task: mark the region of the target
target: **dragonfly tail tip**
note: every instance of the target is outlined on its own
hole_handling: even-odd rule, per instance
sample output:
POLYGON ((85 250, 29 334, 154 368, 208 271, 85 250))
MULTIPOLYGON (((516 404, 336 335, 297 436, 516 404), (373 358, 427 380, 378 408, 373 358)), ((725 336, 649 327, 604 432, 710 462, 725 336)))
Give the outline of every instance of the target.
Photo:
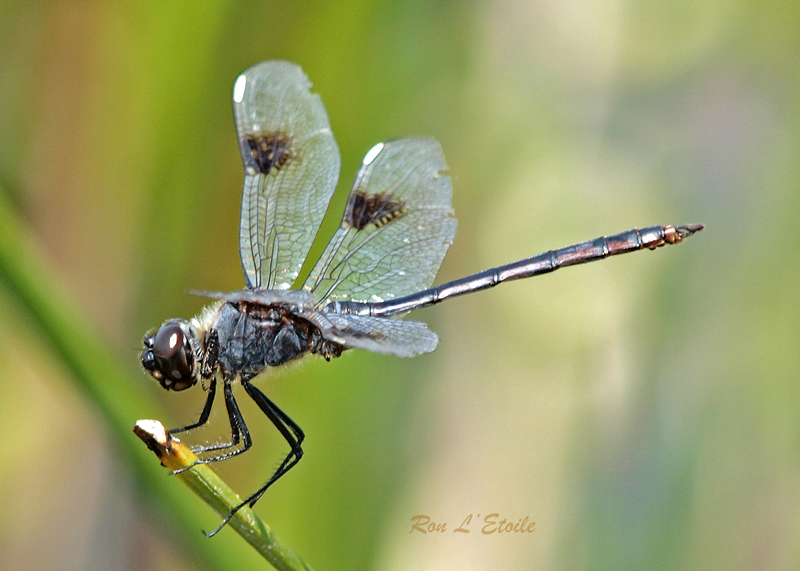
POLYGON ((682 239, 690 236, 704 229, 706 225, 702 224, 688 224, 677 226, 675 229, 678 233, 682 239))

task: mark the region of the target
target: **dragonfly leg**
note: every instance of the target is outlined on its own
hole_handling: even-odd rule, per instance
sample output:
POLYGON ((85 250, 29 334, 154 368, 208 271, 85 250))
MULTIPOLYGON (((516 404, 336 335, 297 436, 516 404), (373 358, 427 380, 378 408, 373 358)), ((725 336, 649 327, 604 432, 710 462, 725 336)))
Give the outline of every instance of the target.
POLYGON ((242 441, 242 446, 230 452, 199 459, 191 465, 172 472, 178 474, 190 468, 196 464, 205 464, 225 460, 249 450, 252 445, 252 440, 248 429, 245 423, 238 406, 233 396, 231 383, 226 381, 224 384, 224 395, 232 432, 231 441, 226 443, 203 446, 193 447, 192 451, 196 453, 201 453, 216 450, 222 450, 234 448, 242 441))
POLYGON ((172 429, 168 431, 170 435, 188 431, 199 427, 207 423, 211 412, 215 396, 216 388, 216 379, 212 379, 209 386, 206 402, 199 418, 197 422, 183 427, 172 429))
POLYGON ((305 437, 304 432, 297 424, 258 389, 247 381, 243 381, 244 388, 259 407, 276 427, 292 448, 291 450, 270 479, 259 489, 240 504, 234 507, 215 530, 209 533, 204 532, 207 537, 212 537, 222 529, 241 508, 248 505, 252 507, 271 485, 292 468, 303 457, 302 443, 305 437))
POLYGON ((219 342, 217 330, 212 329, 209 335, 203 360, 201 364, 200 373, 202 379, 212 378, 214 374, 214 370, 217 366, 219 351, 219 342))

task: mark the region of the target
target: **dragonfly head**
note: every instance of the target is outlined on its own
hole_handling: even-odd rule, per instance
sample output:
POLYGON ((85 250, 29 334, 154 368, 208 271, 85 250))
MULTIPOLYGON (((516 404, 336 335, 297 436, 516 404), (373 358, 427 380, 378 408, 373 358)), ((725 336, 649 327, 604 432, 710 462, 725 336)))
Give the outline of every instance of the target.
POLYGON ((141 355, 142 365, 160 384, 164 388, 168 390, 181 391, 189 388, 197 382, 198 374, 198 367, 194 346, 196 342, 196 336, 188 322, 181 319, 173 319, 164 323, 155 334, 149 333, 143 339, 144 349, 141 355))

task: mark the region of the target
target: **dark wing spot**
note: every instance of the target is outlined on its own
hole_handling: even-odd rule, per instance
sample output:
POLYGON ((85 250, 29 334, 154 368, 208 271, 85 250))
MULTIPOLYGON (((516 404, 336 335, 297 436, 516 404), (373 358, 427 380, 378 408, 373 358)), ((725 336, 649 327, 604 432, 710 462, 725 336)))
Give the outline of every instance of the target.
POLYGON ((291 139, 288 134, 281 132, 270 133, 250 134, 246 135, 246 140, 253 158, 260 172, 264 174, 268 174, 274 169, 279 170, 296 157, 291 149, 291 139))
POLYGON ((346 221, 350 227, 360 230, 371 224, 380 227, 403 215, 406 207, 404 203, 393 200, 381 193, 369 196, 362 191, 359 191, 353 196, 351 206, 348 211, 348 218, 346 221))

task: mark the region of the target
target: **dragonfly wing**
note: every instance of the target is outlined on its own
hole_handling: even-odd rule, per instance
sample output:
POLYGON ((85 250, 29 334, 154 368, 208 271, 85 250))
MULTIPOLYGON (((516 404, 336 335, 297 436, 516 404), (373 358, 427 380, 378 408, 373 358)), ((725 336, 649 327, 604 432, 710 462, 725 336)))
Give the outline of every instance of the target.
POLYGON ((338 179, 340 164, 340 156, 323 103, 318 95, 310 93, 311 83, 300 67, 285 61, 268 61, 254 65, 237 78, 234 86, 233 103, 237 134, 245 173, 240 224, 240 254, 248 288, 289 289, 296 279, 313 240, 319 228, 338 179))
POLYGON ((319 328, 324 338, 338 343, 347 348, 356 348, 403 357, 412 357, 434 351, 439 341, 438 336, 427 327, 425 323, 402 319, 363 316, 322 312, 305 312, 305 317, 319 328))
POLYGON ((455 236, 456 222, 451 204, 452 190, 450 178, 445 172, 447 168, 440 145, 433 138, 413 137, 379 143, 366 154, 349 195, 342 223, 302 287, 313 294, 318 308, 332 300, 350 300, 364 302, 380 301, 413 293, 430 287, 455 236))
POLYGON ((275 304, 288 305, 304 308, 312 308, 312 297, 308 292, 296 290, 242 290, 231 292, 220 292, 191 290, 189 294, 221 300, 232 303, 246 302, 264 305, 271 305, 275 304))

